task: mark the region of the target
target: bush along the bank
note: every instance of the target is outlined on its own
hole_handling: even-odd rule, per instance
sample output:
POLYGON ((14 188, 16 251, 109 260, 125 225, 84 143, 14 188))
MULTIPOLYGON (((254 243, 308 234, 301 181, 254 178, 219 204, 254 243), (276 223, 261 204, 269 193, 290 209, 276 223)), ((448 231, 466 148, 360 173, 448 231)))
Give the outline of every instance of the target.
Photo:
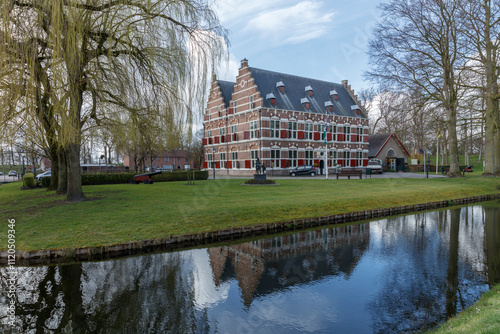
MULTIPOLYGON (((132 178, 139 174, 133 173, 118 173, 114 174, 85 174, 81 176, 82 181, 82 185, 94 185, 117 184, 122 184, 129 183, 132 178)), ((162 174, 154 175, 152 178, 154 183, 155 182, 182 181, 186 181, 188 178, 187 172, 163 172, 162 174)), ((195 180, 204 180, 208 179, 208 171, 195 171, 194 174, 195 180)), ((44 177, 41 182, 43 187, 48 187, 50 184, 50 177, 44 177)), ((193 174, 191 170, 190 175, 191 179, 193 174)))

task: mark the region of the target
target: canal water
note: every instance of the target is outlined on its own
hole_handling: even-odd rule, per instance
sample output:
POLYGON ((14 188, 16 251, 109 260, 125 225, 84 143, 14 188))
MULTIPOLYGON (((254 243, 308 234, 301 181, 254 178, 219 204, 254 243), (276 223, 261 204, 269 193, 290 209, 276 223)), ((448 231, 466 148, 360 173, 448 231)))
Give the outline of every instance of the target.
MULTIPOLYGON (((367 222, 265 237, 246 242, 222 245, 207 248, 148 255, 98 262, 19 268, 16 298, 16 327, 13 331, 6 324, 6 309, 9 301, 3 292, 0 301, 1 332, 42 333, 388 333, 410 332, 431 328, 472 304, 495 283, 500 282, 500 202, 494 201, 468 206, 395 217, 367 222)), ((5 268, 0 268, 3 287, 7 276, 5 268)))

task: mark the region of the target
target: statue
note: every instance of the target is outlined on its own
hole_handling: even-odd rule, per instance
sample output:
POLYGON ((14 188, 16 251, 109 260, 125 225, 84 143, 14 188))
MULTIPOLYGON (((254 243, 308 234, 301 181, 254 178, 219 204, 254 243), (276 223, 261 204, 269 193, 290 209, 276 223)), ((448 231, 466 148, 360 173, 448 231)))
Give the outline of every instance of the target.
POLYGON ((261 164, 259 159, 257 156, 256 165, 256 174, 260 174, 261 172, 261 164))

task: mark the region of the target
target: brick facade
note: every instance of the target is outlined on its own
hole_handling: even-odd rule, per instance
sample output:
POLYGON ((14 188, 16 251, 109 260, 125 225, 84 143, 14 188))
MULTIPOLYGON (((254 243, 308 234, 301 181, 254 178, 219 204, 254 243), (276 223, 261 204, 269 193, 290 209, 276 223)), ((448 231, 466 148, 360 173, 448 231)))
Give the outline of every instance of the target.
POLYGON ((248 67, 248 60, 243 60, 235 83, 213 80, 204 118, 204 132, 205 161, 203 167, 211 170, 215 166, 216 174, 225 175, 250 175, 254 173, 257 156, 266 167, 268 175, 287 175, 289 168, 312 163, 321 168, 324 164, 326 152, 329 169, 339 165, 346 167, 362 167, 368 164, 368 121, 347 82, 336 84, 248 67))

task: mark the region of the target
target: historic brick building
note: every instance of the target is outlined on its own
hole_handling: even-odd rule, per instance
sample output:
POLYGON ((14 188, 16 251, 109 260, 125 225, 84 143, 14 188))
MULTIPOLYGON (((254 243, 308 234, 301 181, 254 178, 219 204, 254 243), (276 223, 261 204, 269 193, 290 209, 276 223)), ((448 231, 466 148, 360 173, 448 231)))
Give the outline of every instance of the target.
POLYGON ((266 166, 268 175, 288 174, 288 169, 309 163, 323 169, 326 160, 330 169, 338 164, 344 167, 359 167, 366 166, 368 161, 368 120, 346 80, 339 84, 248 67, 248 61, 243 59, 236 82, 219 81, 214 77, 204 118, 205 137, 203 143, 205 150, 204 168, 215 169, 218 175, 238 175, 254 173, 257 157, 266 166))

